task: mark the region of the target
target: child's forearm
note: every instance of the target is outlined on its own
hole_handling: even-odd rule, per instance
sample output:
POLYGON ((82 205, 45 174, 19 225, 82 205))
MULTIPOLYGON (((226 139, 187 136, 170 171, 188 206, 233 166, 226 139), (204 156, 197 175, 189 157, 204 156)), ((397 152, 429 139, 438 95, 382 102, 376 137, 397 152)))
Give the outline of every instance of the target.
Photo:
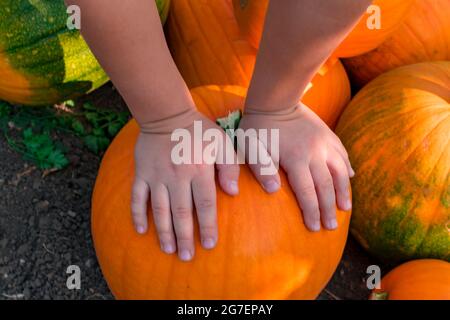
POLYGON ((177 114, 194 105, 186 86, 172 59, 165 40, 160 20, 154 0, 145 1, 141 0, 66 0, 67 5, 77 4, 81 10, 81 32, 95 55, 125 100, 131 111, 140 124, 169 117, 177 114))
POLYGON ((373 1, 369 0, 286 0, 281 1, 271 0, 267 12, 265 26, 255 68, 246 103, 247 108, 264 111, 276 111, 294 106, 300 99, 304 90, 317 70, 325 61, 356 24, 366 8, 373 1))

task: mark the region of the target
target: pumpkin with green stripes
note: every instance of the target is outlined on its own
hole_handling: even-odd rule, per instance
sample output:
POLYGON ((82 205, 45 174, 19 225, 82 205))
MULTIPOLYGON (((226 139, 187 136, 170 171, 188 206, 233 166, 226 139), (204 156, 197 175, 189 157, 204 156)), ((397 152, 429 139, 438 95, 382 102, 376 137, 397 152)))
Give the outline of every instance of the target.
MULTIPOLYGON (((68 16, 64 0, 0 0, 0 99, 15 103, 27 105, 47 105, 70 99, 89 92, 104 84, 108 79, 106 75, 82 38, 78 30, 69 30, 67 23, 68 16)), ((167 16, 170 0, 156 0, 163 22, 167 16)))
POLYGON ((415 64, 395 69, 378 77, 359 92, 345 110, 339 121, 336 131, 347 149, 356 174, 352 180, 353 208, 351 232, 368 251, 384 260, 393 261, 426 258, 435 258, 450 261, 450 61, 415 64))

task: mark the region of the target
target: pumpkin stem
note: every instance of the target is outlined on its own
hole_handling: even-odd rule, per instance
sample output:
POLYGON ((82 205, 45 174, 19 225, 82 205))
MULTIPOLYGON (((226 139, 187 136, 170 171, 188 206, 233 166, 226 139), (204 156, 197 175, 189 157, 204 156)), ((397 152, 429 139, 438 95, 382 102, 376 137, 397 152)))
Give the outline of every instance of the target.
POLYGON ((378 292, 374 292, 370 295, 369 300, 387 300, 389 295, 388 292, 380 291, 378 292))
POLYGON ((242 113, 241 110, 236 110, 234 111, 229 113, 228 116, 221 118, 217 118, 216 122, 221 128, 225 130, 228 136, 230 137, 234 144, 235 150, 237 147, 237 139, 236 135, 235 130, 238 129, 240 121, 242 117, 242 113))

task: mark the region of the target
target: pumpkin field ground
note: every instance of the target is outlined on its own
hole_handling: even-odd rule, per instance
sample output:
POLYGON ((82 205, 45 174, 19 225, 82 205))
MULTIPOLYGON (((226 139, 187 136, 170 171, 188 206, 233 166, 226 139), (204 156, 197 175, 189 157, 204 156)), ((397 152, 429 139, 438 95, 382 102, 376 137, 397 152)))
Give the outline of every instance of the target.
MULTIPOLYGON (((113 298, 104 280, 97 262, 90 232, 90 206, 91 194, 101 157, 86 150, 76 136, 59 134, 58 138, 68 149, 67 155, 71 164, 61 171, 50 173, 43 178, 43 172, 21 158, 19 154, 10 149, 3 136, 0 137, 0 158, 2 162, 0 172, 0 299, 109 299, 113 298), (66 285, 68 275, 66 271, 70 265, 78 265, 81 270, 81 290, 69 290, 66 285)), ((383 275, 389 270, 364 252, 354 239, 350 236, 341 262, 331 281, 318 299, 367 299, 369 292, 365 283, 367 277, 366 270, 369 265, 375 264, 380 265, 383 275)), ((126 107, 112 85, 108 84, 86 98, 99 107, 106 107, 122 110, 126 107)))

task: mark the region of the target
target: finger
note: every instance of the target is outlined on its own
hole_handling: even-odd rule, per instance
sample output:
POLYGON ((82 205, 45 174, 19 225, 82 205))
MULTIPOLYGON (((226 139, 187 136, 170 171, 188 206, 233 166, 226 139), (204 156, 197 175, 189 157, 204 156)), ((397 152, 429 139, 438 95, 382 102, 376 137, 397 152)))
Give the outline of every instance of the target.
POLYGON ((228 165, 223 164, 219 165, 216 165, 218 172, 218 176, 219 184, 224 191, 229 195, 234 196, 239 193, 239 189, 238 182, 240 169, 238 164, 228 165))
POLYGON ((169 186, 169 199, 170 197, 173 224, 176 236, 177 245, 179 258, 184 261, 188 261, 192 259, 194 254, 194 238, 193 231, 192 202, 192 196, 190 184, 189 182, 181 182, 177 184, 169 186))
POLYGON ((206 173, 203 175, 196 177, 192 182, 192 191, 199 224, 202 246, 206 249, 211 249, 215 247, 218 238, 217 223, 216 200, 216 191, 214 179, 214 168, 212 167, 211 173, 206 173))
POLYGON ((314 183, 317 194, 321 216, 322 221, 326 229, 332 230, 337 228, 336 211, 336 202, 334 186, 332 177, 328 168, 325 161, 317 160, 310 163, 310 167, 311 173, 314 183))
POLYGON ((255 177, 265 190, 266 192, 271 193, 278 191, 281 185, 280 178, 278 171, 278 163, 274 162, 271 156, 262 142, 254 136, 250 136, 248 140, 240 139, 238 136, 238 147, 241 152, 244 152, 247 162, 255 177))
POLYGON ((309 168, 306 164, 297 163, 284 168, 287 173, 289 182, 296 196, 298 202, 302 211, 305 224, 310 231, 320 231, 320 214, 318 201, 314 184, 309 168))
POLYGON ((131 209, 133 222, 136 230, 139 234, 144 234, 147 230, 148 226, 147 215, 147 206, 149 190, 150 190, 148 184, 143 180, 136 176, 132 187, 131 202, 131 209))
POLYGON ((333 179, 333 183, 335 190, 337 202, 338 207, 342 210, 346 211, 351 210, 352 202, 351 204, 350 189, 350 182, 348 172, 345 164, 343 159, 338 155, 337 155, 327 162, 329 170, 333 179))
POLYGON ((238 181, 239 175, 239 163, 236 154, 234 150, 233 143, 228 135, 224 134, 224 138, 226 139, 224 144, 220 145, 216 161, 216 167, 218 171, 218 176, 219 184, 224 191, 228 194, 233 196, 239 193, 238 181))
POLYGON ((355 174, 355 172, 352 167, 351 164, 348 153, 346 149, 338 138, 337 137, 337 141, 334 145, 334 148, 339 154, 342 158, 345 164, 349 177, 353 177, 355 174))
POLYGON ((159 184, 151 186, 151 202, 154 221, 155 225, 158 235, 162 251, 168 254, 173 254, 176 250, 176 245, 174 232, 172 224, 172 220, 170 208, 169 194, 166 186, 162 184, 159 184))

